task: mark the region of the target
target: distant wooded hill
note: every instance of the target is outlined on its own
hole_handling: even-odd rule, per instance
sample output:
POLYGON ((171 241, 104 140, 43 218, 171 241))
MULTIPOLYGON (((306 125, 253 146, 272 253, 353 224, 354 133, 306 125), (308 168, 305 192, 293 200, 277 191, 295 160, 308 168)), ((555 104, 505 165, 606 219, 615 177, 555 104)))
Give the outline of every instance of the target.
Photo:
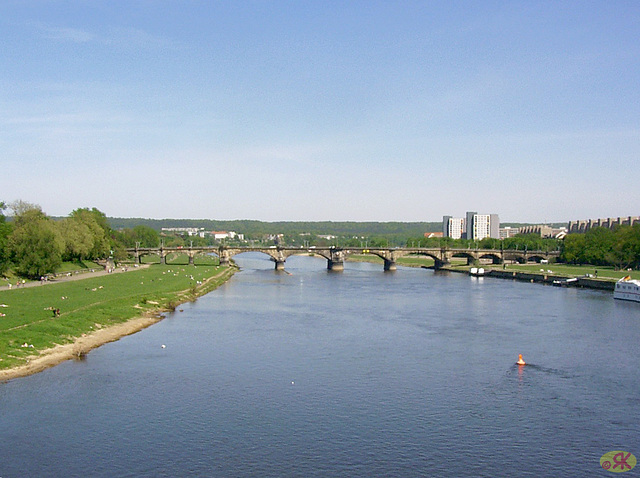
POLYGON ((334 222, 330 221, 312 222, 267 222, 252 220, 233 220, 229 221, 194 219, 155 219, 133 218, 108 218, 110 226, 114 229, 132 228, 136 226, 143 225, 159 231, 163 228, 177 228, 181 227, 202 228, 208 231, 232 231, 246 235, 267 234, 299 234, 324 235, 329 234, 341 236, 364 235, 396 235, 421 236, 426 232, 440 231, 442 227, 441 222, 334 222))
MULTIPOLYGON (((299 234, 349 236, 392 236, 421 237, 426 232, 442 232, 442 222, 335 222, 331 221, 305 222, 286 221, 280 222, 266 222, 254 220, 234 220, 228 221, 197 219, 156 219, 134 218, 108 218, 110 226, 114 229, 132 228, 136 226, 143 225, 159 231, 163 228, 176 228, 180 227, 203 228, 208 231, 232 231, 249 236, 253 236, 261 234, 283 234, 288 235, 299 234)), ((505 223, 500 226, 517 227, 527 225, 523 223, 505 223)), ((567 225, 566 223, 550 224, 555 227, 567 225)))

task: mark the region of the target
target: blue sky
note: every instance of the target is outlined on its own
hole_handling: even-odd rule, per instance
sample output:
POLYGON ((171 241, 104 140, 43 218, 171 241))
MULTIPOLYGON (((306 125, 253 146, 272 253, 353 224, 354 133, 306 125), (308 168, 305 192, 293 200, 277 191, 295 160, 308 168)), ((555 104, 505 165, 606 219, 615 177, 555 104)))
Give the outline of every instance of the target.
POLYGON ((440 221, 443 215, 462 216, 467 210, 499 214, 502 221, 535 223, 640 214, 640 5, 639 1, 395 1, 60 1, 1 0, 0 5, 0 201, 23 200, 39 204, 49 215, 66 215, 78 207, 96 207, 111 217, 366 221, 440 221))

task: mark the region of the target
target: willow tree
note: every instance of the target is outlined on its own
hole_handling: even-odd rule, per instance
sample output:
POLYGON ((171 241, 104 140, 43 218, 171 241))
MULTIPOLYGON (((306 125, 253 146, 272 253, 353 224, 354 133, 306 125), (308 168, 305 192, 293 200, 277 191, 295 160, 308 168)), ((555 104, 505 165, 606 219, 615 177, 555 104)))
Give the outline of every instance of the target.
POLYGON ((59 228, 65 243, 65 259, 75 260, 94 259, 103 259, 109 256, 110 248, 109 227, 105 215, 96 209, 81 208, 75 210, 66 218, 59 223, 59 228))
POLYGON ((19 215, 14 216, 14 228, 8 240, 8 247, 13 265, 17 273, 22 276, 36 279, 46 274, 54 272, 62 263, 63 242, 55 222, 44 214, 38 206, 32 208, 21 211, 19 215))
POLYGON ((88 259, 94 244, 93 235, 90 228, 81 221, 70 218, 65 218, 57 224, 64 244, 63 259, 70 261, 88 259))

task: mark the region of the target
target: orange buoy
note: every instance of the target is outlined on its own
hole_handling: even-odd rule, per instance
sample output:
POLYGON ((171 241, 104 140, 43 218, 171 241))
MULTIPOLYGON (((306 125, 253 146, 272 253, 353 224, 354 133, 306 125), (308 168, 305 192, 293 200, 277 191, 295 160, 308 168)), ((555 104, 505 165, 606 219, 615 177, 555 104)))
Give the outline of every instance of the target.
POLYGON ((522 355, 523 354, 519 354, 519 358, 517 362, 515 362, 519 365, 526 365, 526 362, 523 360, 522 355))

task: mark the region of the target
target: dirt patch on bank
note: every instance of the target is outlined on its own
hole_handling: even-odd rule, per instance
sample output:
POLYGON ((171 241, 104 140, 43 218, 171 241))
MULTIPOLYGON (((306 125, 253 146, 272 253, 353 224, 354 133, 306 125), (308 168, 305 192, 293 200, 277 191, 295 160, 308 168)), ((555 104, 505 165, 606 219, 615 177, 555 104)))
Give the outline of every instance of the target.
MULTIPOLYGON (((137 318, 130 319, 125 322, 96 330, 78 337, 71 343, 57 346, 42 351, 37 355, 29 357, 26 364, 5 370, 0 370, 0 382, 35 374, 68 360, 79 358, 96 348, 107 343, 116 341, 121 338, 135 333, 158 322, 164 318, 163 314, 173 309, 157 309, 137 318)), ((226 282, 238 269, 233 268, 223 270, 217 274, 206 279, 197 289, 194 295, 191 289, 183 291, 181 295, 180 303, 187 302, 216 288, 212 283, 223 276, 226 282)), ((96 328, 101 327, 96 323, 96 328)))
POLYGON ((74 342, 44 350, 39 355, 30 357, 24 365, 10 369, 0 371, 0 382, 26 376, 37 373, 71 359, 79 358, 91 350, 107 343, 115 341, 125 336, 133 334, 162 320, 163 316, 156 312, 156 314, 132 319, 126 322, 103 328, 77 338, 74 342))

